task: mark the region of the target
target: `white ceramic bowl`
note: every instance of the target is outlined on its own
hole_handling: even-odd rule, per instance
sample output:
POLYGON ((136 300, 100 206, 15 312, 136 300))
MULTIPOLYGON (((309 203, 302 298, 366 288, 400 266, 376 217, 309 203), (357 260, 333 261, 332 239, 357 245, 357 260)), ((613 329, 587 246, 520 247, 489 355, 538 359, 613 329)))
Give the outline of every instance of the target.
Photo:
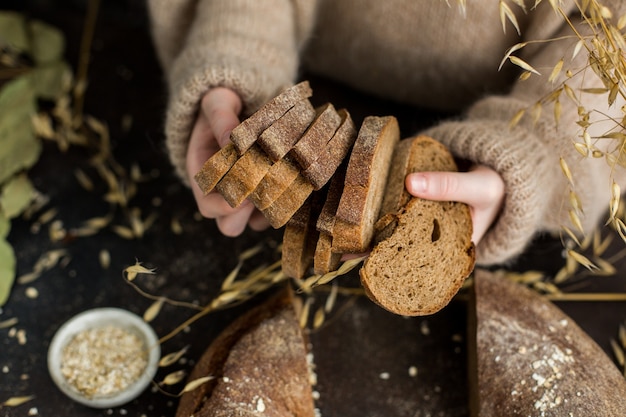
POLYGON ((61 326, 52 339, 48 352, 48 369, 53 380, 62 392, 75 401, 94 408, 106 408, 119 406, 128 403, 140 395, 148 386, 156 373, 160 356, 160 347, 158 339, 152 327, 140 317, 126 310, 115 308, 96 308, 76 315, 61 326), (147 365, 142 375, 134 382, 125 389, 109 396, 97 396, 88 398, 70 385, 61 372, 61 364, 63 349, 77 334, 85 330, 107 326, 112 325, 133 333, 142 339, 148 350, 147 365))

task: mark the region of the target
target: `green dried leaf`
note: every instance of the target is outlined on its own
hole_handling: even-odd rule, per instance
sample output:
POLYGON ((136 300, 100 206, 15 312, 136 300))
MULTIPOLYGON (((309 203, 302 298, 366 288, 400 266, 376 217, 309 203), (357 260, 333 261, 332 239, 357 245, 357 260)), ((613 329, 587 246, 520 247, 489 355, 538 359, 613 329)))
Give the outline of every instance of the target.
POLYGON ((31 182, 25 174, 23 174, 15 177, 5 184, 1 191, 0 198, 0 209, 4 215, 10 219, 15 217, 21 214, 31 202, 35 195, 35 190, 31 182))
POLYGON ((8 235, 10 231, 11 227, 11 224, 9 219, 1 213, 0 214, 0 239, 5 239, 8 235))
POLYGON ((19 77, 3 85, 2 89, 0 89, 0 116, 4 117, 7 113, 14 112, 22 114, 23 113, 28 113, 30 115, 35 113, 36 108, 35 97, 29 80, 25 77, 19 77))
POLYGON ((14 251, 11 245, 6 240, 2 239, 0 242, 0 306, 4 305, 8 299, 15 277, 16 271, 16 260, 14 251))
POLYGON ((13 134, 5 135, 0 131, 0 142, 3 146, 0 146, 0 183, 4 182, 16 173, 23 169, 31 167, 38 159, 42 149, 42 144, 35 136, 32 127, 29 123, 25 123, 24 127, 13 132, 13 134))
POLYGON ((53 101, 57 99, 64 93, 65 85, 65 80, 71 71, 69 65, 63 61, 57 61, 33 69, 26 75, 29 79, 36 95, 41 98, 53 101))
POLYGON ((30 51, 28 37, 26 32, 25 19, 23 15, 15 12, 4 11, 0 13, 0 43, 4 44, 8 44, 21 51, 27 52, 30 51))
POLYGON ((38 65, 44 64, 60 60, 62 60, 65 47, 65 39, 63 33, 55 27, 40 21, 35 20, 30 23, 30 29, 32 37, 32 48, 31 53, 34 60, 38 65))

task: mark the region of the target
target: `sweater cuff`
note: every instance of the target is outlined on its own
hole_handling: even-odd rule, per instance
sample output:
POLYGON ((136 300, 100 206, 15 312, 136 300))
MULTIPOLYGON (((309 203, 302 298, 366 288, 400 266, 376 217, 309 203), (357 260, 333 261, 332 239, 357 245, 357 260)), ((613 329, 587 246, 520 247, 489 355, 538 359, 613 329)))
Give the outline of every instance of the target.
POLYGON ((553 192, 545 187, 551 183, 545 179, 550 175, 559 175, 549 172, 552 166, 558 167, 558 161, 547 161, 554 158, 546 147, 541 144, 537 136, 519 126, 510 130, 508 122, 499 120, 470 120, 455 122, 446 122, 423 132, 445 144, 455 156, 488 166, 497 171, 505 182, 505 200, 499 216, 477 246, 477 265, 493 265, 510 261, 521 253, 532 239, 540 226, 541 220, 548 204, 546 196, 553 192))

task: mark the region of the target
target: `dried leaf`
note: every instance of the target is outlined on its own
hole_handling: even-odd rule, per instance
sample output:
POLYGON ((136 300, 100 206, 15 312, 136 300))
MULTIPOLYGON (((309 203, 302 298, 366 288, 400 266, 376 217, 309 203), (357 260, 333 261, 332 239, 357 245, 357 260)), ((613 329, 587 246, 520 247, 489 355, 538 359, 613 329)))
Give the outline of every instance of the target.
POLYGON ((14 251, 11 245, 4 239, 0 239, 0 307, 5 304, 9 297, 11 288, 12 288, 16 273, 16 259, 14 251))
POLYGON ((324 309, 320 307, 316 311, 313 321, 313 329, 317 329, 324 323, 325 319, 325 314, 324 309))
POLYGON ((123 271, 126 273, 126 277, 128 281, 131 281, 135 279, 138 274, 155 274, 155 268, 151 269, 146 268, 143 266, 138 262, 135 262, 137 263, 133 265, 128 267, 123 271))
POLYGON ((0 322, 0 329, 10 328, 11 327, 15 326, 19 321, 17 317, 13 317, 13 318, 8 319, 0 322))
POLYGON ((625 366, 626 364, 626 355, 624 351, 614 339, 611 339, 610 342, 612 349, 612 350, 617 361, 620 366, 625 366))
POLYGON ((573 250, 568 250, 567 252, 569 256, 573 259, 579 264, 590 270, 597 269, 597 266, 587 258, 583 255, 573 250))
POLYGON ((143 318, 145 322, 150 322, 154 320, 157 316, 161 310, 162 307, 164 303, 164 298, 160 298, 154 302, 143 314, 143 318))
POLYGON ((5 217, 11 219, 21 214, 26 208, 35 196, 35 190, 27 176, 24 174, 14 177, 10 180, 2 187, 2 191, 0 195, 0 209, 5 217))
POLYGON ((509 129, 515 128, 524 115, 526 110, 524 109, 520 109, 522 110, 517 111, 515 115, 512 118, 509 123, 509 129))
POLYGON ((110 265, 111 259, 110 252, 105 249, 101 249, 99 253, 99 260, 100 264, 103 269, 108 269, 110 265))
POLYGON ((192 391, 196 389, 207 382, 214 379, 216 377, 210 376, 206 376, 194 380, 187 383, 183 389, 180 394, 181 394, 192 391))
POLYGON ((561 72, 564 63, 563 59, 560 59, 554 67, 548 79, 548 82, 554 82, 561 72))
POLYGON ((65 49, 65 39, 62 32, 58 29, 46 23, 34 19, 29 26, 29 30, 31 38, 32 46, 31 54, 37 64, 39 65, 61 60, 65 49))
POLYGON ((119 225, 114 225, 113 227, 112 225, 112 230, 121 237, 125 239, 131 240, 135 238, 135 233, 134 235, 133 230, 125 226, 119 225))
POLYGON ((159 362, 159 367, 167 367, 172 365, 178 361, 188 350, 189 349, 189 345, 176 352, 173 352, 161 358, 159 362))
POLYGON ((86 175, 84 171, 78 168, 74 170, 74 175, 81 187, 88 191, 93 191, 94 187, 94 185, 91 179, 86 175))
POLYGON ((25 16, 19 13, 10 11, 2 11, 0 14, 0 38, 9 45, 22 52, 31 52, 29 47, 30 43, 26 28, 25 16))
POLYGON ((183 369, 178 371, 174 372, 167 375, 165 377, 161 383, 163 385, 174 385, 178 383, 183 380, 186 375, 186 373, 183 369))
POLYGON ((506 61, 507 61, 512 54, 513 53, 521 49, 527 45, 527 43, 526 42, 522 42, 514 45, 507 50, 498 68, 499 72, 506 61))
POLYGON ((325 312, 329 314, 332 310, 335 304, 337 298, 338 290, 338 286, 335 281, 332 284, 331 291, 325 302, 325 312))
POLYGON ((2 403, 3 406, 10 407, 15 407, 23 404, 30 401, 35 398, 34 394, 29 396, 12 397, 2 403))
POLYGON ((510 56, 509 59, 513 64, 518 66, 523 69, 537 75, 541 74, 529 64, 527 62, 516 56, 510 56))
POLYGON ((512 23, 516 30, 519 36, 521 33, 520 28, 515 15, 508 5, 502 0, 500 0, 499 8, 500 12, 500 18, 502 25, 503 32, 506 33, 506 21, 508 20, 512 23))
POLYGON ((573 184, 573 178, 570 170, 569 167, 564 159, 565 158, 560 157, 560 163, 561 169, 567 179, 570 183, 572 186, 573 184))

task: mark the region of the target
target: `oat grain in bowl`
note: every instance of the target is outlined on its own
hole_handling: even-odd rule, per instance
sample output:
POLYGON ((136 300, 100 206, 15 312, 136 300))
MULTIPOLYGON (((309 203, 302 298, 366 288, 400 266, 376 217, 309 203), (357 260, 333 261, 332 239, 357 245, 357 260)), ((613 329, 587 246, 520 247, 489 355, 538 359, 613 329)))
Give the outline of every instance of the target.
POLYGON ((87 397, 97 397, 114 395, 126 389, 140 378, 146 368, 148 361, 147 349, 142 340, 135 334, 123 328, 110 325, 102 327, 84 330, 75 335, 62 351, 61 364, 61 373, 75 390, 87 397))

